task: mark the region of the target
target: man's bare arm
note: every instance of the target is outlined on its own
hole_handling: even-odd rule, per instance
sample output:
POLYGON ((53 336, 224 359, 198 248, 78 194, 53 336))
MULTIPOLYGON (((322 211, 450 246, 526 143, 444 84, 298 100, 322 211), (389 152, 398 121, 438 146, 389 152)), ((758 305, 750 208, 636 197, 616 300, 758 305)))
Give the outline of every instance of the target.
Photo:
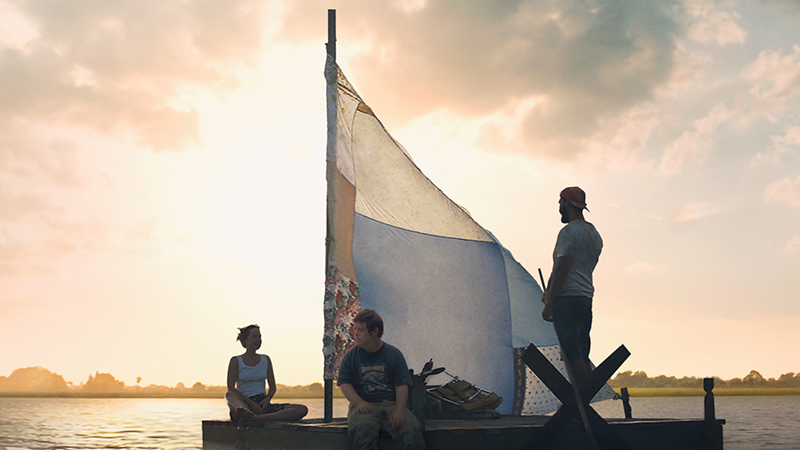
POLYGON ((545 321, 552 321, 552 308, 557 297, 558 298, 564 285, 572 263, 572 256, 564 256, 557 259, 546 290, 542 298, 545 305, 541 315, 545 321))
POLYGON ((390 423, 394 429, 398 429, 403 426, 405 418, 405 412, 408 398, 409 388, 407 385, 401 385, 399 386, 395 386, 396 400, 396 407, 390 418, 390 423))

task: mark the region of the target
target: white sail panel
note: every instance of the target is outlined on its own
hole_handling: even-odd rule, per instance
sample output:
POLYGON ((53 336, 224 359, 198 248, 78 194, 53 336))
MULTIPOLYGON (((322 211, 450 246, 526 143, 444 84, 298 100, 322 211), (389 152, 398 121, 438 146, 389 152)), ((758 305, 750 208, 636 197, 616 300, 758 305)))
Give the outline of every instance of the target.
POLYGON ((364 107, 357 109, 352 121, 352 157, 355 163, 356 212, 370 218, 404 229, 435 235, 483 241, 492 241, 486 232, 460 207, 442 193, 416 166, 402 149, 387 132, 370 110, 364 107))

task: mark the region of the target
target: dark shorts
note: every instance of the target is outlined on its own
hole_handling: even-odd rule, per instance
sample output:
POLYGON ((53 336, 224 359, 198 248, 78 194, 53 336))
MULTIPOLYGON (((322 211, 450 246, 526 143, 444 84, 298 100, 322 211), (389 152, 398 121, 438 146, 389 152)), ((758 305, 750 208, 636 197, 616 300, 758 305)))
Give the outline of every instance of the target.
POLYGON ((553 317, 554 325, 562 350, 569 361, 582 359, 588 361, 590 348, 590 339, 589 335, 592 322, 592 298, 580 296, 564 296, 556 299, 553 309, 553 317))
MULTIPOLYGON (((274 413, 283 410, 289 404, 287 403, 279 404, 271 403, 267 409, 262 411, 262 414, 274 413)), ((256 403, 260 403, 262 401, 267 398, 266 394, 257 394, 248 398, 256 403)))

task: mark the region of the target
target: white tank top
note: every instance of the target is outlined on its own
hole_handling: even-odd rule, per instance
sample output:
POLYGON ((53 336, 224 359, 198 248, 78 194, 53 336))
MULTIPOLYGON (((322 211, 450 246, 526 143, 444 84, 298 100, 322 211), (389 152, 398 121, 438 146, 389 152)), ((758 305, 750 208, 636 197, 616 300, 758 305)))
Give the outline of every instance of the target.
POLYGON ((244 396, 249 397, 260 394, 266 394, 266 383, 268 367, 268 360, 266 355, 260 355, 261 359, 257 365, 253 366, 249 366, 245 364, 241 356, 237 356, 238 364, 238 371, 237 388, 244 396))

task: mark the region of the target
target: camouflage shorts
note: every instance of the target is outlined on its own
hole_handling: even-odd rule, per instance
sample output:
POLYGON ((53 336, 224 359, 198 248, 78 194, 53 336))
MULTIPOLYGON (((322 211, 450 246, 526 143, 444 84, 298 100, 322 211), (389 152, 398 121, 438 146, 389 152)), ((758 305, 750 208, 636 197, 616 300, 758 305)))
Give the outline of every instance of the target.
POLYGON ((392 438, 396 450, 424 450, 425 446, 420 423, 411 411, 406 407, 404 425, 398 430, 393 429, 390 422, 390 417, 395 409, 395 403, 386 401, 377 403, 371 403, 374 410, 370 413, 357 413, 354 406, 350 405, 348 413, 348 431, 352 444, 353 450, 372 450, 377 449, 378 435, 380 429, 386 431, 392 438))

